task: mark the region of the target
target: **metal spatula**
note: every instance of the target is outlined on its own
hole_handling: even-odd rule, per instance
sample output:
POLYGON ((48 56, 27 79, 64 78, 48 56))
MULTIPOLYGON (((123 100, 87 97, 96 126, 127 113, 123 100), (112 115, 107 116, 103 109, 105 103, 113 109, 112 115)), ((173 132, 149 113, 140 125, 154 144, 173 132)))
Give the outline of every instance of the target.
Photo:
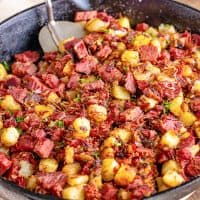
POLYGON ((48 16, 48 24, 41 29, 39 35, 39 41, 42 48, 44 52, 46 52, 57 51, 58 49, 59 42, 67 38, 74 37, 72 36, 79 38, 83 37, 85 34, 85 32, 82 24, 81 23, 66 21, 56 21, 54 20, 53 9, 51 0, 46 0, 46 4, 48 16))

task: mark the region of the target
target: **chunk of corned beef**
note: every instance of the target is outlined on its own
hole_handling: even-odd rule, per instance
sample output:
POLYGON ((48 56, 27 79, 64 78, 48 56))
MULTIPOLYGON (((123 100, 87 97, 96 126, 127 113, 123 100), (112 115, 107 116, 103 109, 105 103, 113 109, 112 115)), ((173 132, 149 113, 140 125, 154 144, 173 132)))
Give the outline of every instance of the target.
POLYGON ((28 89, 36 93, 40 93, 44 94, 44 95, 49 93, 50 91, 50 89, 40 81, 40 79, 35 76, 27 76, 23 79, 25 80, 25 85, 27 88, 28 89))
POLYGON ((52 130, 51 130, 49 134, 51 135, 51 140, 54 141, 59 141, 63 135, 64 133, 63 129, 61 128, 56 128, 52 130))
POLYGON ((141 31, 142 32, 146 31, 149 27, 149 25, 145 23, 140 23, 138 24, 137 24, 135 29, 137 30, 135 31, 141 31))
POLYGON ((37 130, 33 130, 31 133, 32 137, 39 140, 45 138, 46 136, 46 132, 42 129, 35 129, 37 130))
POLYGON ((67 180, 66 174, 60 171, 56 171, 58 172, 46 173, 39 173, 35 176, 37 176, 37 181, 40 186, 46 190, 47 190, 60 197, 61 195, 62 190, 67 180))
POLYGON ((128 121, 134 121, 139 119, 143 117, 144 113, 143 115, 143 112, 140 107, 137 107, 133 108, 127 109, 121 113, 120 114, 120 121, 125 121, 123 122, 128 121))
POLYGON ((98 68, 98 73, 101 78, 105 81, 108 82, 112 82, 116 80, 116 81, 120 81, 121 80, 123 76, 121 72, 115 67, 114 67, 112 63, 108 65, 102 65, 102 66, 98 68))
POLYGON ((130 93, 135 94, 136 90, 136 82, 131 72, 128 72, 125 79, 125 87, 130 93))
POLYGON ((20 103, 24 103, 24 101, 28 93, 27 89, 25 88, 11 87, 13 88, 8 89, 8 93, 14 97, 14 99, 20 103))
POLYGON ((17 149, 15 150, 22 151, 32 151, 34 148, 34 141, 32 136, 27 134, 23 135, 19 138, 19 139, 15 147, 17 149))
POLYGON ((91 33, 89 34, 84 37, 84 41, 87 46, 90 50, 91 51, 93 52, 96 51, 97 47, 102 45, 100 44, 101 45, 97 44, 97 40, 102 37, 100 33, 91 33))
POLYGON ((75 74, 72 74, 67 84, 67 88, 74 89, 77 87, 78 87, 80 78, 80 75, 77 73, 73 73, 75 74))
POLYGON ((77 42, 74 46, 75 47, 73 47, 76 54, 79 59, 81 59, 87 56, 88 56, 88 52, 86 47, 83 41, 84 40, 81 40, 77 42))
POLYGON ((88 56, 84 58, 80 61, 81 62, 76 63, 75 68, 76 72, 83 73, 87 75, 89 75, 96 67, 96 66, 98 63, 97 59, 93 56, 88 56))
POLYGON ((33 75, 37 70, 37 68, 35 64, 31 63, 26 63, 18 62, 19 61, 15 62, 11 65, 12 71, 13 74, 17 76, 22 77, 26 75, 33 75))
POLYGON ((177 83, 176 82, 162 81, 163 82, 159 82, 160 88, 161 88, 163 92, 163 96, 168 99, 173 99, 178 96, 181 91, 181 86, 177 83))
POLYGON ((172 115, 168 114, 170 115, 163 115, 162 114, 161 119, 160 119, 155 122, 155 126, 159 129, 158 130, 164 133, 168 131, 169 130, 179 131, 183 126, 183 123, 177 119, 177 118, 172 115))
POLYGON ((144 45, 139 48, 140 59, 143 61, 148 61, 152 62, 156 61, 159 56, 158 48, 152 45, 144 45))
POLYGON ((55 89, 54 87, 54 91, 59 95, 62 97, 64 96, 65 92, 65 83, 60 83, 55 89))
POLYGON ((178 147, 181 149, 181 148, 190 147, 194 145, 195 145, 195 138, 193 134, 191 132, 190 135, 186 138, 182 138, 179 143, 178 147))
POLYGON ((96 57, 101 60, 103 60, 107 58, 112 52, 112 50, 109 45, 107 45, 103 46, 96 54, 96 57))
POLYGON ((104 183, 101 191, 102 196, 102 200, 117 200, 117 190, 118 192, 117 188, 114 187, 112 183, 104 183))
POLYGON ((44 53, 44 54, 43 58, 47 61, 50 61, 55 60, 58 54, 58 52, 48 52, 44 53))
POLYGON ((27 114, 26 115, 26 119, 25 117, 24 121, 30 128, 35 128, 39 126, 40 126, 41 119, 40 118, 36 113, 29 113, 27 114))
POLYGON ((195 45, 200 46, 200 35, 198 34, 192 34, 192 40, 195 45))
POLYGON ((6 88, 13 87, 13 86, 16 87, 20 86, 21 82, 21 79, 14 75, 10 75, 4 84, 4 85, 6 88))
POLYGON ((169 53, 170 51, 170 56, 172 60, 180 59, 186 56, 186 51, 182 49, 174 48, 176 47, 171 47, 169 53))
POLYGON ((91 83, 86 84, 84 87, 84 89, 91 91, 96 90, 100 90, 104 88, 104 82, 101 80, 97 80, 91 83))
POLYGON ((192 159, 188 165, 186 165, 185 170, 184 169, 186 175, 194 177, 199 175, 200 173, 200 157, 198 156, 196 156, 196 157, 192 159))
POLYGON ((52 151, 54 147, 54 144, 52 140, 51 142, 51 140, 47 138, 43 138, 43 139, 37 141, 34 148, 34 152, 38 154, 38 156, 40 156, 42 158, 48 158, 52 151))
POLYGON ((190 103, 190 107, 192 111, 196 112, 200 112, 200 97, 196 97, 192 99, 191 99, 190 103))
POLYGON ((113 21, 114 18, 110 15, 109 15, 105 12, 98 12, 97 14, 97 18, 98 18, 106 22, 110 22, 113 21))
POLYGON ((45 84, 49 86, 51 88, 56 88, 58 86, 59 82, 59 80, 57 76, 53 74, 43 74, 42 77, 43 81, 44 79, 45 84))
POLYGON ((12 163, 10 160, 4 153, 0 152, 0 177, 2 175, 11 167, 12 163))
POLYGON ((102 198, 101 194, 98 189, 97 186, 96 186, 93 184, 88 184, 84 187, 85 195, 86 200, 101 200, 102 198))
POLYGON ((65 50, 71 50, 74 46, 76 43, 80 41, 81 40, 77 38, 73 38, 69 40, 65 42, 64 41, 64 46, 65 50))
POLYGON ((39 53, 35 51, 25 51, 25 52, 17 54, 14 55, 16 56, 14 56, 17 61, 24 63, 32 63, 36 62, 39 58, 39 53))
POLYGON ((97 15, 97 11, 95 10, 93 11, 80 11, 76 12, 75 17, 75 21, 85 21, 95 18, 97 15))

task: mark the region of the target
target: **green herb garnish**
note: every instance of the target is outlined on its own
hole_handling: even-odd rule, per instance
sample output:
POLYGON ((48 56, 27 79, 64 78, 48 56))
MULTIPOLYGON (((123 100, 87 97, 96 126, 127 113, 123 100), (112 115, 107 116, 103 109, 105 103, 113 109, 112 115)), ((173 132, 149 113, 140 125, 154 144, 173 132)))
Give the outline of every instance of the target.
POLYGON ((91 153, 91 155, 92 156, 96 159, 100 158, 99 157, 99 152, 95 152, 91 153))
POLYGON ((56 122, 56 126, 60 128, 64 128, 64 121, 60 120, 59 120, 57 121, 56 122))
POLYGON ((15 119, 17 123, 19 123, 23 121, 25 119, 23 117, 19 116, 20 117, 16 117, 16 119, 15 119))
POLYGON ((6 71, 9 72, 10 71, 10 67, 8 63, 5 61, 3 61, 2 64, 6 71))
POLYGON ((164 114, 168 114, 170 110, 170 108, 171 102, 167 101, 164 101, 163 104, 164 107, 163 112, 164 114))
POLYGON ((24 134, 23 130, 20 128, 16 128, 20 135, 24 134))
POLYGON ((81 101, 81 95, 79 94, 78 93, 74 99, 75 102, 80 103, 81 101))

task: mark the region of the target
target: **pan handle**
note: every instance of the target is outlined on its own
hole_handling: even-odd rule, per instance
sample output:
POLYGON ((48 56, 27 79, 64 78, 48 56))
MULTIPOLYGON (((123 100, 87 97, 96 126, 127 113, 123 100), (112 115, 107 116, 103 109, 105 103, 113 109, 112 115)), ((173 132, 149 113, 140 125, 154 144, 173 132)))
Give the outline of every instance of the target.
POLYGON ((56 30, 55 22, 54 17, 53 10, 52 1, 50 0, 46 0, 46 6, 48 17, 48 28, 51 34, 53 40, 57 47, 58 47, 59 43, 60 40, 61 42, 61 40, 56 30))

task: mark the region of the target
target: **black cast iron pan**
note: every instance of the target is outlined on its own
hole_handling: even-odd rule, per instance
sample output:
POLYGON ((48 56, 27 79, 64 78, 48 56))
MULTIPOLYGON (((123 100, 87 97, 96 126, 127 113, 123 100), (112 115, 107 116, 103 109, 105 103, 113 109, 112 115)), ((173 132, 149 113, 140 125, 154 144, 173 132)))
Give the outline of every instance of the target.
MULTIPOLYGON (((156 26, 162 23, 167 23, 174 24, 179 31, 182 31, 188 29, 196 33, 200 33, 200 13, 199 11, 170 0, 75 0, 83 5, 85 9, 89 9, 106 10, 107 12, 116 16, 120 13, 129 16, 133 25, 140 22, 146 22, 154 26, 156 26)), ((21 52, 29 49, 36 50, 40 50, 38 39, 38 34, 40 29, 47 21, 45 6, 41 4, 20 13, 8 19, 0 24, 0 61, 4 60, 11 61, 12 57, 15 53, 21 52)), ((152 200, 177 200, 192 192, 200 187, 200 177, 194 179, 191 181, 180 186, 158 194, 156 194, 151 197, 145 199, 152 200)), ((55 18, 58 20, 66 19, 73 20, 74 12, 81 9, 69 0, 56 0, 54 3, 55 18)), ((22 193, 31 199, 38 200, 56 200, 57 198, 50 196, 36 194, 19 187, 12 183, 1 178, 0 183, 5 186, 10 190, 16 191, 22 193)))

